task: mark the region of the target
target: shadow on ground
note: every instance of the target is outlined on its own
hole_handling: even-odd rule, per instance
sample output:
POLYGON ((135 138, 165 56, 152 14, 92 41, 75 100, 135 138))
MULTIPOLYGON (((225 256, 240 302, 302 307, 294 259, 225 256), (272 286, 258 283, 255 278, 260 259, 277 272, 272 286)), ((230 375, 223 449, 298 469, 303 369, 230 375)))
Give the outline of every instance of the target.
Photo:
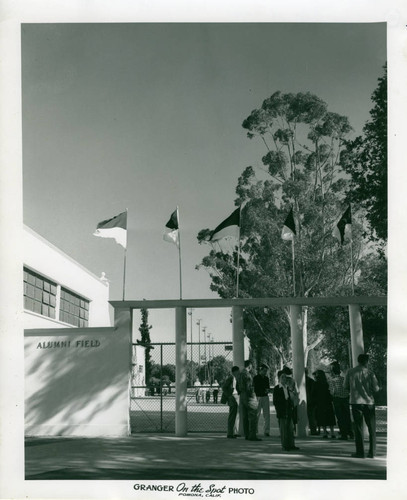
POLYGON ((72 479, 105 480, 146 480, 151 479, 182 480, 217 479, 229 480, 348 479, 386 479, 386 436, 378 436, 377 458, 373 459, 355 459, 350 456, 354 451, 354 441, 324 440, 317 436, 297 440, 298 451, 282 452, 278 436, 265 438, 260 442, 252 442, 242 439, 229 440, 220 434, 192 434, 184 438, 168 435, 139 434, 124 438, 27 438, 25 448, 25 480, 67 480, 72 479))

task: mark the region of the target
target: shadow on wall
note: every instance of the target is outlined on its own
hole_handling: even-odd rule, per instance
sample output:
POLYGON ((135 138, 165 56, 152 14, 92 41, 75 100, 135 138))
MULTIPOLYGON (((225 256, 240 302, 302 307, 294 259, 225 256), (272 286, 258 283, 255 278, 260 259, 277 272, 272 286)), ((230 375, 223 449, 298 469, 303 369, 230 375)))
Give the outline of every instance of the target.
POLYGON ((25 423, 27 435, 38 435, 41 429, 52 429, 51 434, 58 435, 65 435, 82 433, 85 425, 89 430, 94 425, 93 435, 96 428, 112 425, 126 425, 128 417, 128 406, 130 367, 130 349, 129 340, 112 329, 99 330, 95 328, 85 333, 83 329, 79 335, 70 329, 69 334, 54 336, 47 331, 41 336, 25 336, 25 423))

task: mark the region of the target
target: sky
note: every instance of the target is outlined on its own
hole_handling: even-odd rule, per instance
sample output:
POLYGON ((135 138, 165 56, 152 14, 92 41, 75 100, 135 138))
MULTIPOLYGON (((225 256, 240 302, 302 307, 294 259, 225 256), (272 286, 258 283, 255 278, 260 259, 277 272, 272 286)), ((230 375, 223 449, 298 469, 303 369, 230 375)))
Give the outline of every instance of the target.
MULTIPOLYGON (((126 300, 179 298, 178 248, 162 240, 164 227, 174 209, 179 205, 182 254, 183 298, 214 298, 207 271, 194 269, 209 249, 198 244, 196 237, 200 229, 215 227, 234 210, 235 189, 238 177, 248 165, 259 167, 265 149, 260 142, 248 139, 241 125, 244 119, 274 92, 311 92, 323 99, 331 111, 348 116, 355 134, 360 134, 372 107, 371 97, 386 61, 386 24, 321 23, 185 24, 130 23, 126 24, 26 24, 22 26, 23 190, 24 223, 97 275, 105 272, 110 282, 110 300, 122 300, 123 249, 113 241, 92 236, 97 223, 128 209, 128 239, 126 281, 126 300)), ((193 310, 193 328, 197 330, 196 321, 199 317, 217 341, 231 339, 230 310, 193 310)), ((153 342, 174 340, 172 313, 150 311, 151 337, 153 342)))

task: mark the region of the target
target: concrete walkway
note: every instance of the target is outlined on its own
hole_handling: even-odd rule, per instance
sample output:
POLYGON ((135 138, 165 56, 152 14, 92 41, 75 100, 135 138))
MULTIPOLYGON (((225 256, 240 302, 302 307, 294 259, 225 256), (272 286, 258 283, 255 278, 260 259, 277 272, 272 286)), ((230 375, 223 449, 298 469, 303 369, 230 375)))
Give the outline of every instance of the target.
POLYGON ((231 480, 312 479, 386 479, 386 436, 378 436, 376 459, 357 459, 350 456, 355 450, 354 441, 324 440, 319 435, 296 440, 296 445, 300 447, 299 451, 282 452, 278 436, 265 438, 260 442, 250 442, 243 438, 229 439, 220 434, 190 434, 184 438, 162 434, 138 434, 125 438, 27 438, 25 445, 25 479, 30 480, 68 480, 80 479, 99 480, 104 479, 119 480, 182 479, 186 480, 215 479, 231 480))

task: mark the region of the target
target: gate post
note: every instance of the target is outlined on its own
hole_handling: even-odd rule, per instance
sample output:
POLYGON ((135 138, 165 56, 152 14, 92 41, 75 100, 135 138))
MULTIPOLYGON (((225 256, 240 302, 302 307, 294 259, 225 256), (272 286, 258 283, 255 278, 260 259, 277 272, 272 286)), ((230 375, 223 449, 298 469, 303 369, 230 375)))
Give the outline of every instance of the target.
POLYGON ((293 363, 293 376, 299 391, 298 419, 297 428, 297 433, 298 437, 302 437, 306 436, 306 425, 307 421, 306 406, 305 372, 304 357, 304 348, 302 328, 302 307, 298 305, 290 305, 290 317, 291 339, 293 363))
POLYGON ((349 304, 349 312, 350 330, 351 336, 352 366, 357 366, 358 363, 357 360, 359 354, 364 353, 364 346, 363 333, 361 313, 359 304, 349 304))
MULTIPOLYGON (((237 366, 241 369, 245 368, 244 367, 244 334, 243 311, 243 307, 239 306, 232 306, 232 329, 233 351, 233 365, 237 366)), ((238 434, 242 435, 244 434, 243 425, 243 420, 242 405, 239 404, 238 411, 239 412, 238 417, 239 421, 238 426, 238 434)))
POLYGON ((187 435, 187 374, 186 370, 187 352, 187 330, 186 307, 175 307, 175 314, 176 342, 176 378, 175 382, 176 386, 175 403, 175 430, 176 436, 182 437, 187 435))
POLYGON ((232 306, 232 328, 233 332, 232 336, 233 340, 233 364, 237 366, 242 369, 244 368, 244 336, 243 313, 243 307, 239 306, 232 306))
POLYGON ((128 337, 129 346, 128 353, 128 370, 129 378, 128 385, 129 383, 128 392, 128 413, 127 432, 129 436, 131 433, 130 410, 131 412, 131 388, 132 366, 132 330, 133 318, 132 309, 128 308, 114 308, 114 327, 115 331, 119 330, 123 333, 123 337, 128 337))

